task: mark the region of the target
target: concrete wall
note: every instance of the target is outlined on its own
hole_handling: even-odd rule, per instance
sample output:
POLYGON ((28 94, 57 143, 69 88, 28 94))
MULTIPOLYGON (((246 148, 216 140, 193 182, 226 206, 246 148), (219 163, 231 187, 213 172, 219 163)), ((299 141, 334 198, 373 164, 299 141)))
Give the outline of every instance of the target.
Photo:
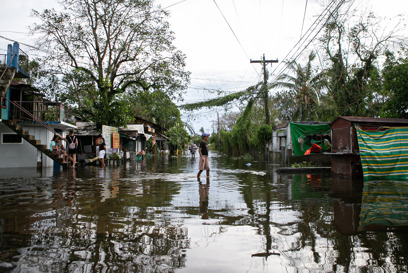
MULTIPOLYGON (((33 146, 29 143, 23 139, 21 144, 6 144, 2 143, 3 138, 2 134, 12 134, 16 133, 7 127, 7 126, 0 122, 0 168, 16 168, 18 167, 37 168, 37 162, 42 162, 42 167, 52 167, 54 163, 50 158, 40 152, 33 146)), ((25 130, 28 130, 30 134, 35 136, 36 139, 41 140, 41 143, 46 145, 48 147, 53 135, 52 133, 45 129, 40 127, 24 127, 25 130)))
POLYGON ((289 156, 292 156, 292 142, 290 132, 290 126, 289 124, 286 126, 282 126, 279 128, 273 130, 272 133, 272 144, 271 142, 272 149, 271 154, 272 152, 272 158, 274 162, 286 165, 288 161, 289 156))

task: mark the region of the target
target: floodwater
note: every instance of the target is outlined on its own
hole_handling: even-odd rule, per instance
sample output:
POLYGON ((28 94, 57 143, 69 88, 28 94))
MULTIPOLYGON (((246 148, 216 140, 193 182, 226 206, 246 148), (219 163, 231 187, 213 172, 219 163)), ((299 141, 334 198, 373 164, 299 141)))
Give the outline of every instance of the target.
POLYGON ((365 184, 328 176, 313 174, 276 174, 277 166, 266 162, 244 162, 212 152, 210 156, 211 173, 208 179, 203 174, 199 182, 196 177, 198 161, 187 156, 155 158, 103 168, 92 166, 65 171, 43 170, 40 174, 34 170, 0 170, 0 272, 234 272, 408 272, 408 266, 408 220, 408 201, 406 181, 378 181, 365 184))

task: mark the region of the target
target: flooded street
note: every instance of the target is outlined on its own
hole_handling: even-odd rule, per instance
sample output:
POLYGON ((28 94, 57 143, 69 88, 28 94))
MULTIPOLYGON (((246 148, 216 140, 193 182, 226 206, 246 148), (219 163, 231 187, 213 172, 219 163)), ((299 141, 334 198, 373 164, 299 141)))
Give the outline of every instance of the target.
POLYGON ((153 158, 104 168, 90 166, 66 171, 46 170, 41 173, 31 170, 0 170, 0 272, 379 272, 408 272, 408 229, 400 227, 408 224, 408 202, 406 181, 374 183, 364 188, 347 180, 323 175, 293 174, 277 174, 275 165, 263 162, 243 162, 211 152, 210 156, 211 176, 197 181, 198 160, 188 156, 153 158))

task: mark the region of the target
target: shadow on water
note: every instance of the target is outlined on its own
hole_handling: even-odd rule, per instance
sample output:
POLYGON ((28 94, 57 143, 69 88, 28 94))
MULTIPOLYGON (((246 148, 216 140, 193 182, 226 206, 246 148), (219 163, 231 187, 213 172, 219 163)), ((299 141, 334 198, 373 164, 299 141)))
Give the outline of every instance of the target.
POLYGON ((276 165, 268 162, 247 162, 211 153, 210 160, 211 170, 210 177, 203 176, 197 181, 198 159, 186 156, 155 158, 102 168, 94 166, 65 171, 48 169, 41 172, 24 170, 2 171, 0 177, 0 272, 11 272, 384 272, 406 272, 408 256, 407 225, 407 181, 377 181, 370 183, 317 174, 276 174, 276 165))

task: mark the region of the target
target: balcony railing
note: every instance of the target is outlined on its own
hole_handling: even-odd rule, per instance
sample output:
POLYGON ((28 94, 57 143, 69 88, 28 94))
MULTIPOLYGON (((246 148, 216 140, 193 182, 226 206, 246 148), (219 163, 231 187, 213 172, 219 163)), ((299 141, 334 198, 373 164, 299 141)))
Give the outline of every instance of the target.
MULTIPOLYGON (((65 111, 63 105, 60 103, 47 102, 39 101, 24 101, 20 102, 16 101, 15 103, 19 104, 36 118, 41 120, 45 122, 59 122, 64 120, 65 111)), ((13 120, 24 121, 35 121, 35 119, 14 105, 10 105, 10 114, 9 119, 13 120)))
MULTIPOLYGON (((29 68, 29 57, 25 52, 20 49, 19 50, 17 67, 17 72, 16 77, 21 77, 26 78, 28 74, 29 68)), ((0 68, 9 67, 15 67, 16 65, 17 64, 12 64, 9 60, 8 64, 7 58, 7 54, 0 54, 0 68)))

